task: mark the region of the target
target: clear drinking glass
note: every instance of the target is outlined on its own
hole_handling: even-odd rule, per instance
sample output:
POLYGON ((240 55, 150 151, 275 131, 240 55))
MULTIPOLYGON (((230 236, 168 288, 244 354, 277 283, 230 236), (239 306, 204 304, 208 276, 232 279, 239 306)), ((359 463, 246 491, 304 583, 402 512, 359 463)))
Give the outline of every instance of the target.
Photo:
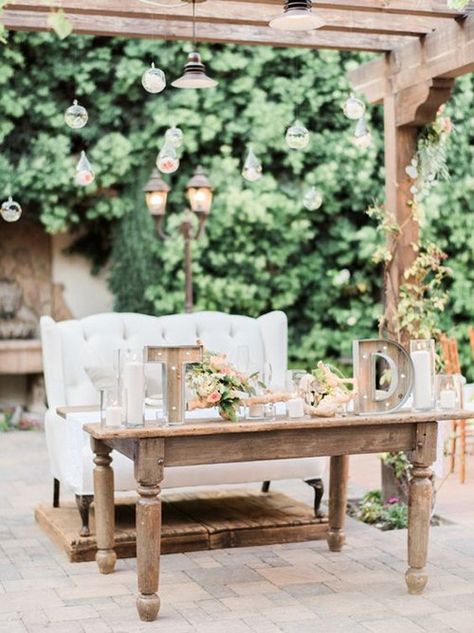
POLYGON ((238 372, 245 374, 249 373, 250 360, 249 345, 239 345, 236 350, 235 359, 235 367, 238 372))
POLYGON ((410 341, 410 356, 413 363, 414 371, 413 402, 413 408, 417 410, 429 410, 434 408, 435 402, 435 344, 433 339, 426 339, 422 340, 414 340, 410 341))

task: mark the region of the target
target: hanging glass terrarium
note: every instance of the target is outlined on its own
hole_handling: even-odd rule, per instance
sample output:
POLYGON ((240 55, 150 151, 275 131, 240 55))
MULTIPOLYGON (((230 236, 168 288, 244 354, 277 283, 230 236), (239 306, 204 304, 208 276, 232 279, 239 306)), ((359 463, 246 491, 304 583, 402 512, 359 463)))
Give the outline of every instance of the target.
POLYGON ((261 161, 258 159, 252 149, 253 148, 249 148, 247 156, 243 167, 242 174, 244 179, 250 182, 254 182, 260 179, 262 175, 263 170, 261 161))
POLYGON ((365 118, 361 118, 357 123, 353 134, 352 143, 357 147, 362 149, 366 149, 371 146, 372 142, 372 136, 366 125, 365 118))
POLYGON ((180 148, 183 143, 183 133, 181 129, 175 126, 173 126, 166 131, 165 136, 165 142, 175 148, 180 148))
POLYGON ((345 102, 343 106, 343 110, 344 114, 348 119, 353 120, 357 120, 362 118, 365 112, 365 104, 360 100, 355 97, 351 94, 349 98, 345 102))
POLYGON ((315 187, 313 186, 308 189, 304 195, 303 200, 303 206, 307 209, 311 211, 316 210, 320 208, 323 202, 323 194, 315 187))
POLYGON ((154 63, 152 63, 150 68, 145 71, 142 76, 142 85, 144 89, 148 92, 152 94, 156 94, 162 92, 166 87, 166 77, 164 73, 161 69, 155 67, 154 63))
POLYGON ((95 174, 89 161, 86 155, 85 151, 82 151, 77 166, 76 165, 75 184, 78 186, 82 186, 84 187, 89 185, 93 182, 95 178, 95 174))
POLYGON ((14 222, 18 221, 22 214, 22 209, 19 203, 14 200, 10 195, 7 200, 2 203, 0 210, 1 217, 7 222, 14 222))
POLYGON ((285 139, 287 145, 290 149, 299 150, 305 149, 308 145, 310 140, 310 134, 308 130, 298 121, 297 121, 287 130, 285 139))
POLYGON ((169 143, 165 143, 165 144, 159 153, 156 161, 156 165, 159 171, 166 174, 170 174, 176 172, 180 165, 180 161, 177 154, 174 146, 169 143))
POLYGON ((64 118, 66 123, 70 128, 75 129, 81 129, 87 124, 88 120, 88 113, 86 109, 79 104, 77 100, 74 100, 72 105, 65 111, 64 118))

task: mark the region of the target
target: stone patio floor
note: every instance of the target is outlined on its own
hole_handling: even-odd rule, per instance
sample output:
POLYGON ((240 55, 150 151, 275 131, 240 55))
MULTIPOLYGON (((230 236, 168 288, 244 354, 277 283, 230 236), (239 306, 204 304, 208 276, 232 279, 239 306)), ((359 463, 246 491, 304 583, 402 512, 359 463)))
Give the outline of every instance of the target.
MULTIPOLYGON (((461 487, 453 476, 441 489, 438 508, 445 517, 458 523, 432 529, 428 588, 423 596, 408 596, 404 583, 406 536, 404 531, 384 533, 347 519, 347 544, 342 554, 330 553, 323 541, 296 544, 171 555, 162 558, 161 594, 162 606, 160 619, 153 623, 140 623, 135 608, 135 560, 120 560, 115 574, 103 577, 97 573, 95 563, 70 564, 66 558, 35 524, 32 511, 36 503, 50 499, 52 493, 43 434, 39 432, 0 434, 0 633, 131 633, 154 631, 168 633, 307 633, 421 633, 474 632, 474 472, 469 472, 469 483, 461 487)), ((351 489, 377 486, 378 465, 376 457, 357 457, 351 461, 351 489)), ((300 482, 283 482, 277 487, 297 498, 311 502, 311 489, 300 482)))

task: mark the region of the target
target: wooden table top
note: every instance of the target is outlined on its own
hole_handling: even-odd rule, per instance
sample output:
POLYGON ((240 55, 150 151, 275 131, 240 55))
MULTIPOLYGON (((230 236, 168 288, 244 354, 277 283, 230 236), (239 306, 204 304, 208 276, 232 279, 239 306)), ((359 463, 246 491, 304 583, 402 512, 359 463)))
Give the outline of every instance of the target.
POLYGON ((465 410, 442 411, 438 410, 423 412, 402 411, 391 414, 353 415, 339 416, 330 418, 306 417, 299 419, 289 419, 284 416, 279 416, 275 421, 248 421, 230 422, 222 420, 191 420, 182 425, 176 426, 161 426, 157 424, 148 422, 145 426, 132 428, 128 427, 113 428, 103 427, 98 423, 85 425, 84 430, 97 440, 118 439, 163 438, 170 437, 252 433, 288 430, 368 426, 419 423, 437 421, 449 421, 455 419, 465 419, 474 418, 474 412, 465 410))

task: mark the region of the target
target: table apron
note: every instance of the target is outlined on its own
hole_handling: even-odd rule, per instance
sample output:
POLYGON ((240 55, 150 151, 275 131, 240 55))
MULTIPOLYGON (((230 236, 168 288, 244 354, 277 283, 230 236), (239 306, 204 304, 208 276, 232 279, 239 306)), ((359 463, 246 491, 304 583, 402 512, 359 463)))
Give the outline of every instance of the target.
MULTIPOLYGON (((211 435, 168 437, 164 438, 164 466, 183 466, 281 459, 307 458, 325 456, 375 453, 393 451, 413 451, 417 445, 417 423, 391 424, 384 423, 358 427, 346 427, 266 431, 234 434, 227 433, 211 435)), ((138 445, 148 439, 121 438, 102 440, 107 445, 132 459, 136 457, 138 445)))

